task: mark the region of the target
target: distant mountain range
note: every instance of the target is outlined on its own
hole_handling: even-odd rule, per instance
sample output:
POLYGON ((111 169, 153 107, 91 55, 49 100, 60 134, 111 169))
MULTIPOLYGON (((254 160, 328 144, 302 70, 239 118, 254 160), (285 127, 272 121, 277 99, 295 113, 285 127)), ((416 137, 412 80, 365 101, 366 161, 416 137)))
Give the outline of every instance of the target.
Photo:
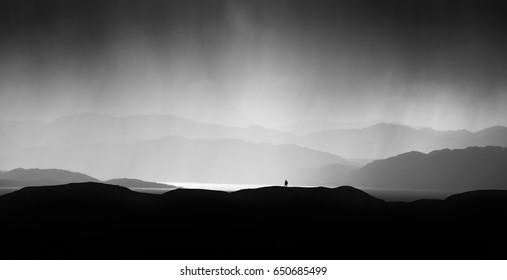
MULTIPOLYGON (((182 138, 169 137, 152 143, 141 143, 110 148, 97 145, 77 149, 81 152, 64 151, 56 163, 73 170, 90 169, 88 174, 111 175, 120 175, 126 169, 133 178, 160 178, 154 181, 206 182, 225 183, 243 183, 263 185, 272 182, 283 182, 286 178, 293 185, 328 186, 351 185, 359 188, 379 190, 386 189, 390 190, 439 191, 451 193, 481 189, 507 189, 507 148, 497 147, 473 147, 451 150, 447 149, 435 151, 429 153, 411 152, 382 160, 378 160, 359 168, 342 163, 331 163, 342 159, 330 154, 321 153, 291 145, 252 144, 236 140, 189 140, 182 138), (91 154, 98 157, 101 164, 91 166, 80 159, 91 154), (197 156, 175 160, 178 151, 185 155, 188 149, 195 151, 197 156), (142 157, 157 158, 156 162, 146 160, 142 157), (109 172, 108 166, 115 166, 114 173, 109 172), (321 164, 320 168, 310 167, 321 164), (130 164, 129 160, 137 164, 130 164)), ((52 185, 60 183, 83 182, 99 182, 95 178, 79 173, 60 170, 16 169, 0 174, 0 186, 19 186, 52 185)), ((164 188, 172 189, 176 187, 135 179, 112 179, 104 183, 134 188, 164 188)), ((36 153, 26 158, 38 158, 36 153)))
POLYGON ((10 149, 23 149, 36 146, 47 146, 58 149, 65 148, 81 144, 104 143, 133 143, 141 141, 158 139, 167 136, 181 136, 191 139, 238 139, 251 142, 280 143, 289 143, 294 135, 257 126, 251 126, 243 128, 196 122, 189 120, 169 115, 140 115, 120 117, 98 114, 79 114, 60 118, 49 123, 30 122, 0 123, 0 136, 4 133, 6 137, 0 138, 16 144, 10 149))
POLYGON ((332 154, 309 149, 290 144, 279 145, 252 143, 232 139, 210 140, 192 140, 182 137, 170 136, 156 140, 142 141, 132 144, 114 144, 110 143, 84 144, 61 150, 44 147, 39 147, 28 149, 13 153, 1 160, 3 169, 8 169, 23 166, 34 166, 42 168, 57 168, 74 170, 105 179, 129 177, 151 181, 196 182, 212 183, 216 182, 227 183, 270 184, 274 182, 280 182, 294 175, 301 168, 311 168, 332 164, 349 164, 346 160, 332 154))
POLYGON ((93 182, 99 182, 99 180, 84 174, 65 170, 53 169, 28 169, 18 168, 6 172, 0 173, 0 187, 14 187, 37 186, 42 186, 63 184, 70 183, 93 182))
POLYGON ((359 129, 346 128, 347 124, 332 122, 314 122, 300 123, 274 129, 270 129, 259 126, 236 127, 197 122, 169 115, 140 115, 120 117, 97 114, 80 114, 64 117, 48 123, 36 122, 0 122, 0 157, 16 151, 38 147, 47 147, 55 149, 64 149, 83 144, 132 144, 137 142, 158 139, 168 136, 180 136, 190 139, 237 139, 254 143, 293 144, 334 154, 345 158, 356 159, 381 159, 412 151, 428 152, 445 148, 458 149, 474 146, 498 146, 507 147, 507 128, 500 126, 492 127, 476 132, 464 130, 452 131, 441 131, 425 128, 418 129, 399 124, 378 123, 364 122, 359 129))
POLYGON ((383 160, 374 161, 358 170, 350 173, 349 177, 339 182, 353 185, 357 187, 397 189, 413 189, 459 191, 466 191, 480 189, 507 189, 507 148, 497 147, 470 147, 465 149, 445 150, 434 151, 427 154, 416 152, 410 152, 383 160))
POLYGON ((434 151, 427 154, 413 151, 385 159, 374 161, 360 168, 341 164, 332 164, 317 168, 302 168, 291 179, 299 184, 306 185, 318 185, 329 186, 350 185, 361 188, 370 189, 411 190, 421 191, 426 190, 449 192, 469 191, 479 189, 507 189, 507 173, 504 169, 507 165, 507 148, 492 146, 486 147, 470 147, 463 149, 446 149, 434 151))
MULTIPOLYGON (((453 167, 462 164, 451 160, 440 167, 447 171, 448 178, 436 171, 426 172, 431 166, 415 166, 426 162, 420 161, 421 153, 430 153, 425 157, 432 158, 435 150, 493 146, 507 147, 507 127, 495 126, 474 133, 466 130, 452 131, 439 131, 427 128, 418 129, 402 125, 382 123, 359 129, 338 129, 314 132, 302 136, 256 126, 242 128, 196 122, 168 115, 144 115, 120 117, 95 114, 81 114, 61 118, 49 123, 33 122, 0 122, 0 169, 7 170, 18 168, 56 168, 78 171, 101 179, 120 178, 133 178, 149 181, 168 181, 179 182, 270 184, 288 179, 292 184, 309 185, 332 185, 351 184, 367 187, 396 188, 447 188, 494 187, 502 182, 502 177, 497 176, 483 184, 476 178, 464 179, 483 167, 467 171, 460 182, 458 171, 453 167), (402 178, 396 170, 404 170, 412 166, 419 169, 402 174, 413 174, 411 178, 402 178), (369 164, 356 170, 373 159, 389 159, 369 164), (410 158, 404 162, 399 159, 410 158), (419 153, 404 154, 414 151, 419 153)), ((37 183, 41 185, 68 182, 42 178, 37 183)), ((11 185, 15 179, 1 178, 3 185, 11 185)), ((488 170, 494 171, 498 167, 490 166, 488 170)), ((487 161, 480 163, 486 166, 491 163, 487 161)), ((336 125, 336 122, 322 125, 336 125)))
POLYGON ((449 148, 452 149, 459 149, 474 146, 496 146, 507 147, 507 127, 492 127, 473 133, 467 130, 451 131, 439 131, 428 129, 417 129, 406 126, 400 125, 382 123, 361 129, 343 129, 317 132, 303 136, 297 141, 299 145, 336 154, 346 158, 373 159, 381 159, 412 151, 429 152, 436 150, 449 148))
POLYGON ((317 132, 341 129, 358 129, 377 124, 380 121, 367 121, 350 123, 346 122, 322 121, 306 121, 302 122, 298 122, 281 126, 275 127, 273 128, 280 131, 301 135, 305 135, 317 132))

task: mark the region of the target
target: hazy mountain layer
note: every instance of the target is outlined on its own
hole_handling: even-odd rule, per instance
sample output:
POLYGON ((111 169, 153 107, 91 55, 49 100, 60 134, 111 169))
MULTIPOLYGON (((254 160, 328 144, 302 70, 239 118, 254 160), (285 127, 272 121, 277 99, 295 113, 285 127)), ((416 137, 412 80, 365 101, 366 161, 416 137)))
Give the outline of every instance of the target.
POLYGON ((299 135, 305 135, 317 132, 341 129, 358 129, 373 125, 374 125, 380 122, 376 121, 369 121, 348 123, 348 122, 319 121, 318 121, 306 121, 302 122, 298 122, 276 127, 275 129, 286 132, 293 133, 299 135))
POLYGON ((44 168, 62 168, 82 172, 103 179, 128 177, 151 181, 244 183, 260 183, 265 184, 281 182, 295 174, 299 168, 313 168, 330 164, 347 164, 347 161, 335 155, 293 145, 279 145, 250 143, 239 140, 224 139, 218 140, 191 140, 181 137, 172 136, 155 140, 143 141, 132 144, 84 144, 61 150, 42 147, 24 150, 13 154, 0 160, 0 168, 9 169, 21 166, 34 166, 44 168))
POLYGON ((294 135, 264 128, 255 126, 242 128, 195 122, 190 120, 167 115, 141 115, 121 117, 115 117, 107 115, 93 114, 79 114, 61 118, 49 123, 0 123, 0 132, 6 135, 1 137, 0 144, 5 147, 4 152, 36 146, 47 146, 58 149, 70 147, 79 144, 102 143, 132 143, 145 140, 151 140, 172 135, 182 136, 192 139, 217 139, 230 138, 256 142, 279 143, 287 143, 294 142, 292 138, 294 135))
POLYGON ((18 168, 0 174, 0 180, 8 180, 21 182, 32 181, 42 181, 44 180, 61 183, 69 183, 92 182, 98 182, 99 180, 84 174, 65 170, 55 169, 28 169, 18 168))
MULTIPOLYGON (((449 148, 465 148, 471 146, 500 146, 507 147, 507 127, 491 127, 475 133, 466 130, 454 131, 438 131, 430 129, 416 129, 407 126, 383 123, 359 129, 345 129, 325 130, 301 136, 257 126, 251 126, 243 128, 196 122, 168 115, 142 115, 121 117, 93 114, 81 114, 64 117, 49 123, 30 122, 0 123, 0 155, 34 147, 46 146, 55 149, 62 149, 81 144, 110 143, 125 143, 130 144, 141 141, 157 139, 167 136, 181 136, 191 139, 238 139, 254 143, 293 144, 331 153, 347 158, 356 159, 375 159, 384 158, 412 151, 429 152, 433 150, 449 148)), ((337 123, 301 123, 301 130, 312 131, 311 127, 326 129, 337 123)))
POLYGON ((429 152, 436 150, 448 148, 456 149, 474 146, 498 146, 507 147, 507 128, 503 127, 493 127, 474 133, 465 130, 455 131, 437 131, 429 129, 417 129, 406 126, 390 124, 380 124, 360 129, 343 129, 317 132, 304 136, 297 141, 300 145, 336 154, 346 158, 363 158, 376 159, 389 157, 412 151, 429 152))
POLYGON ((447 149, 435 151, 426 154, 418 152, 410 152, 383 160, 375 161, 354 172, 347 178, 335 182, 339 184, 347 183, 358 187, 398 189, 418 189, 456 191, 483 189, 507 189, 507 173, 504 169, 507 165, 507 148, 497 147, 469 147, 471 148, 451 150, 447 149))
MULTIPOLYGON (((479 189, 507 189, 507 174, 504 169, 507 164, 507 148, 497 147, 473 147, 462 149, 434 151, 430 153, 410 152, 386 159, 375 161, 359 169, 348 164, 340 158, 330 154, 323 153, 292 145, 279 145, 246 143, 239 140, 190 140, 179 137, 168 137, 155 141, 147 141, 129 145, 124 144, 108 145, 89 145, 61 151, 51 151, 34 149, 16 154, 14 159, 8 160, 21 165, 45 165, 71 169, 106 178, 125 177, 125 172, 132 177, 152 181, 158 181, 218 183, 237 183, 260 184, 281 182, 286 179, 293 185, 334 186, 346 184, 368 189, 431 190, 454 192, 479 189)), ((52 185, 58 183, 97 181, 98 180, 83 174, 61 170, 16 169, 0 174, 1 186, 52 185)), ((157 188, 166 186, 133 179, 114 179, 106 182, 129 187, 148 187, 157 188)))

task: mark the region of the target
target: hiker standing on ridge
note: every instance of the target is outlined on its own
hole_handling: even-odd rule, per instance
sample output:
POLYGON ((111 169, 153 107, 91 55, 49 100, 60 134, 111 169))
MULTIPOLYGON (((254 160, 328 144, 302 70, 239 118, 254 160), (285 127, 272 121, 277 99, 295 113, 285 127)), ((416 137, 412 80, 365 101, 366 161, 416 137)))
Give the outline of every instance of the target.
POLYGON ((289 181, 285 180, 284 185, 284 187, 288 187, 288 182, 289 181))

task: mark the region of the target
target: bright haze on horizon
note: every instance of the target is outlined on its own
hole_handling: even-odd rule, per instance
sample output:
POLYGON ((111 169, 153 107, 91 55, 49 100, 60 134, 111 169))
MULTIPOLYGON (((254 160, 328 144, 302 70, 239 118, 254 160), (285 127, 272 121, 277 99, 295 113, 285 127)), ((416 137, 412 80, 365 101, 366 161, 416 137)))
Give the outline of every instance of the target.
POLYGON ((229 1, 134 1, 80 1, 6 0, 0 12, 0 40, 0 121, 25 120, 50 121, 66 115, 83 112, 102 113, 118 116, 144 114, 170 114, 198 121, 240 126, 255 125, 274 127, 317 120, 342 123, 389 122, 448 130, 468 129, 474 131, 496 125, 507 125, 507 96, 506 92, 507 52, 505 34, 506 21, 501 1, 442 1, 438 0, 338 1, 268 0, 252 1, 241 0, 229 1))

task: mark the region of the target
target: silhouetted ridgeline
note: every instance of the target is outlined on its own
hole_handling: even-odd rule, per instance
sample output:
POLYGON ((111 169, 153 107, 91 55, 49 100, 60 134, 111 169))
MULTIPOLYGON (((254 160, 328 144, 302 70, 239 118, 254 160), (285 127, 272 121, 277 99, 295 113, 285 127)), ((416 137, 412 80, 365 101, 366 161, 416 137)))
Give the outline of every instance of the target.
POLYGON ((18 168, 0 174, 0 180, 9 180, 23 182, 31 182, 45 180, 60 183, 68 183, 91 182, 97 182, 100 180, 81 173, 58 169, 28 169, 18 168))
MULTIPOLYGON (((84 174, 65 170, 55 169, 26 169, 18 168, 0 174, 0 196, 17 190, 22 187, 35 186, 33 187, 60 185, 67 183, 101 182, 99 180, 84 174)), ((141 190, 147 192, 153 192, 157 193, 170 190, 177 188, 176 186, 145 181, 136 179, 121 178, 117 179, 113 179, 103 182, 112 185, 116 185, 126 187, 135 190, 141 190)))
POLYGON ((205 258, 322 259, 369 259, 373 258, 416 259, 469 258, 474 259, 507 258, 506 220, 507 216, 507 191, 475 191, 452 196, 445 200, 422 200, 410 203, 385 202, 352 187, 324 188, 296 188, 268 187, 231 192, 177 189, 161 195, 138 193, 123 187, 97 183, 78 183, 57 186, 28 187, 0 197, 0 219, 4 225, 0 235, 5 240, 0 251, 0 258, 44 258, 101 259, 105 258, 126 259, 201 259, 205 258))
MULTIPOLYGON (((47 186, 74 183, 99 182, 99 180, 84 174, 60 169, 28 169, 18 168, 6 172, 0 173, 0 188, 16 188, 30 186, 47 186)), ((104 181, 106 184, 122 186, 133 189, 162 189, 171 190, 177 188, 176 186, 145 181, 136 179, 121 178, 104 181)), ((4 193, 0 193, 1 196, 4 193)))
POLYGON ((24 187, 27 186, 46 186, 63 184, 68 183, 91 182, 99 182, 99 180, 84 174, 65 170, 55 169, 29 169, 17 168, 12 170, 0 173, 0 188, 24 187))

